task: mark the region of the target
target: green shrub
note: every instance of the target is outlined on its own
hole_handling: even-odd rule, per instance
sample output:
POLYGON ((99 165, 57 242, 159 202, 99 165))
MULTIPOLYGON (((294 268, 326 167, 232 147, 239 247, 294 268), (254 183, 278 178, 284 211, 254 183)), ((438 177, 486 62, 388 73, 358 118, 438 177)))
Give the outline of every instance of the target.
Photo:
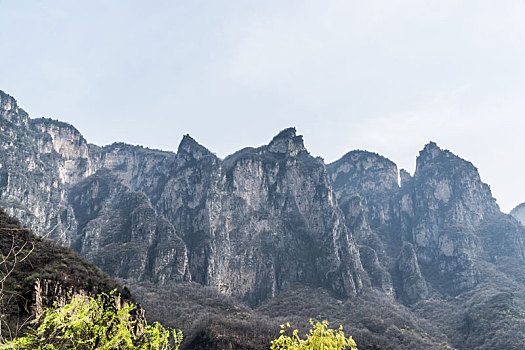
POLYGON ((310 319, 311 328, 305 339, 301 339, 298 334, 298 330, 291 331, 291 336, 287 335, 290 329, 290 324, 281 325, 281 337, 271 342, 271 350, 317 350, 321 349, 326 350, 342 350, 344 349, 357 350, 357 346, 352 337, 346 338, 341 325, 338 330, 329 329, 327 320, 315 323, 310 319))
POLYGON ((30 329, 26 336, 17 338, 13 341, 0 346, 0 350, 67 350, 71 349, 84 350, 109 350, 113 349, 132 350, 163 350, 178 349, 182 340, 182 331, 166 329, 157 322, 150 326, 145 320, 132 315, 135 308, 134 304, 120 305, 119 297, 113 292, 109 295, 102 293, 95 298, 78 295, 72 298, 70 302, 60 308, 56 306, 43 312, 34 322, 35 327, 30 329))

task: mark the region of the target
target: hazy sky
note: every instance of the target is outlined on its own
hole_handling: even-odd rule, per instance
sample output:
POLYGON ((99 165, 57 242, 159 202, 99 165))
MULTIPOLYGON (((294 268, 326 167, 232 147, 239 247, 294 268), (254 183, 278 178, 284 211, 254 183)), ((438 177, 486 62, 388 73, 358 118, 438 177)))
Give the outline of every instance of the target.
POLYGON ((412 173, 418 152, 430 139, 473 163, 479 168, 483 180, 491 185, 494 195, 505 212, 525 200, 524 172, 525 168, 525 1, 521 0, 399 0, 293 1, 283 0, 189 1, 35 0, 0 0, 0 89, 14 96, 32 117, 46 116, 73 123, 89 141, 100 145, 120 141, 173 151, 187 132, 222 158, 242 147, 266 144, 281 128, 296 126, 311 153, 332 162, 351 149, 366 149, 385 155, 412 173))

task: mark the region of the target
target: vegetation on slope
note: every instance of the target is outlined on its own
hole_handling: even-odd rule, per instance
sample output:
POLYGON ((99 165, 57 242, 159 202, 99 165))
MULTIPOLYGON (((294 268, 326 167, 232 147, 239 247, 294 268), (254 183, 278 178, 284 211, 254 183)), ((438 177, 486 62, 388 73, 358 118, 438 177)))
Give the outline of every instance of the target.
POLYGON ((160 321, 167 326, 182 328, 186 339, 182 346, 184 350, 207 349, 226 349, 267 350, 271 341, 279 337, 280 325, 289 322, 298 326, 299 335, 308 333, 308 319, 327 320, 331 324, 342 325, 346 333, 352 336, 360 350, 377 349, 449 349, 450 345, 445 335, 436 326, 378 291, 368 290, 360 296, 352 299, 341 300, 325 289, 296 285, 282 292, 276 297, 253 309, 239 301, 221 294, 211 288, 192 283, 172 284, 165 285, 162 289, 149 284, 142 283, 130 286, 134 295, 144 308, 148 319, 154 321, 160 321))
POLYGON ((32 322, 36 327, 30 327, 24 336, 19 337, 5 344, 0 344, 0 349, 5 350, 108 350, 112 349, 129 350, 177 350, 182 340, 182 331, 166 329, 158 323, 150 325, 143 319, 137 318, 131 313, 136 307, 131 303, 121 305, 119 297, 113 293, 108 294, 102 293, 95 298, 76 294, 68 303, 61 307, 56 306, 46 310, 36 319, 32 322))
POLYGON ((132 298, 127 288, 123 288, 99 269, 71 249, 62 247, 55 243, 32 234, 30 230, 21 226, 19 222, 0 209, 0 269, 1 273, 0 298, 0 340, 14 338, 31 320, 37 306, 46 307, 52 306, 54 302, 64 302, 68 296, 80 292, 94 295, 103 292, 109 292, 116 289, 124 299, 132 298), (37 296, 36 285, 42 286, 37 296))
POLYGON ((320 349, 333 350, 341 350, 345 349, 352 350, 357 350, 356 344, 352 338, 353 337, 346 337, 341 326, 336 330, 330 329, 328 321, 316 322, 309 320, 312 327, 304 339, 299 336, 298 330, 292 330, 290 324, 281 325, 280 337, 272 342, 270 349, 273 350, 316 350, 320 349))

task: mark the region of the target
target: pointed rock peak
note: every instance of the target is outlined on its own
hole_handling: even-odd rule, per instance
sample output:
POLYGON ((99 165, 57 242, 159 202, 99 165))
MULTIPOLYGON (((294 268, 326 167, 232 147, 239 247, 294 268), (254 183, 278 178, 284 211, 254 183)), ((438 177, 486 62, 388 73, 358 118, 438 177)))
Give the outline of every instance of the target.
POLYGON ((422 170, 422 168, 428 166, 432 164, 448 164, 452 162, 457 165, 461 165, 463 163, 470 163, 453 154, 452 152, 443 149, 438 146, 435 142, 431 141, 420 151, 416 161, 416 174, 422 170))
POLYGON ((295 127, 291 127, 281 131, 279 134, 274 137, 268 146, 268 150, 271 152, 278 153, 288 154, 291 156, 295 156, 300 152, 305 150, 303 139, 302 135, 296 135, 296 131, 295 127))
MULTIPOLYGON (((451 198, 462 201, 462 203, 469 203, 471 211, 475 213, 492 212, 497 212, 499 209, 488 185, 482 182, 477 168, 470 162, 454 154, 448 150, 439 148, 435 143, 431 142, 421 151, 416 161, 416 170, 414 174, 414 179, 421 190, 427 192, 428 198, 434 198, 442 203, 448 203, 451 198)), ((477 222, 478 218, 473 214, 471 222, 477 222)))
POLYGON ((352 150, 346 154, 338 160, 328 165, 330 166, 335 165, 340 165, 346 163, 351 163, 356 165, 364 170, 371 168, 393 168, 397 173, 397 166, 394 162, 387 158, 375 152, 368 151, 364 150, 352 150))
POLYGON ((348 193, 356 192, 362 194, 380 191, 389 191, 399 187, 398 172, 397 165, 389 159, 374 152, 359 150, 354 150, 347 153, 340 159, 326 166, 335 190, 345 188, 348 193))
POLYGON ((17 102, 14 97, 11 96, 0 90, 0 118, 4 118, 11 122, 15 123, 17 125, 27 125, 29 119, 27 113, 17 105, 17 102))
POLYGON ((399 173, 400 183, 401 187, 402 186, 408 183, 412 180, 412 177, 409 172, 404 169, 401 169, 399 173))
POLYGON ((477 173, 477 169, 469 161, 465 160, 454 154, 448 150, 440 148, 436 143, 431 141, 420 151, 416 161, 416 173, 424 167, 434 164, 434 165, 441 164, 443 167, 446 163, 449 166, 461 167, 461 168, 465 167, 477 173))
POLYGON ((182 155, 189 155, 196 159, 199 159, 207 155, 214 155, 207 148, 201 145, 194 139, 188 134, 185 134, 178 147, 177 154, 182 155))
POLYGON ((281 131, 274 137, 272 141, 276 140, 277 139, 287 139, 296 137, 296 128, 294 127, 290 127, 281 131))
POLYGON ((442 150, 435 142, 431 141, 429 143, 425 145, 424 149, 421 151, 420 152, 420 156, 424 155, 428 155, 432 158, 434 158, 442 152, 442 150))
POLYGON ((437 142, 431 141, 429 141, 429 143, 425 145, 424 149, 431 149, 438 148, 439 150, 439 146, 435 143, 437 142))
POLYGON ((7 111, 15 109, 17 109, 17 103, 15 99, 11 96, 0 90, 0 109, 3 111, 7 111))
POLYGON ((520 204, 510 211, 510 215, 519 221, 523 225, 525 225, 525 203, 522 203, 520 204))

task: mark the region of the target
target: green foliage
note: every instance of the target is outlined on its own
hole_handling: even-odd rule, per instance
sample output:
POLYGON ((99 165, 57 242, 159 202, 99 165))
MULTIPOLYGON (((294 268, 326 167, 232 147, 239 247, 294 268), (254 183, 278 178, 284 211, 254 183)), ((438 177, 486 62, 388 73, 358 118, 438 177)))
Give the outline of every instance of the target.
POLYGON ((287 335, 291 329, 289 323, 285 325, 281 325, 281 333, 280 337, 271 343, 271 350, 316 350, 320 349, 327 350, 342 350, 344 349, 357 350, 357 346, 352 337, 345 338, 342 325, 338 330, 329 329, 327 320, 314 323, 314 321, 309 319, 312 327, 304 340, 299 337, 297 328, 291 332, 291 336, 287 335))
MULTIPOLYGON (((117 288, 123 299, 132 300, 129 290, 121 287, 111 278, 70 248, 63 247, 51 241, 37 237, 21 225, 18 220, 9 216, 0 207, 0 343, 13 339, 25 331, 27 324, 33 317, 30 308, 33 288, 37 280, 49 286, 49 292, 58 288, 63 291, 70 290, 85 291, 91 294, 106 293, 117 288)), ((61 298, 66 295, 46 295, 43 299, 43 307, 53 307, 52 302, 61 298)))
POLYGON ((136 307, 132 304, 125 304, 121 306, 119 298, 113 292, 108 295, 103 293, 99 294, 96 298, 76 295, 67 305, 46 310, 34 323, 36 327, 31 329, 26 336, 17 338, 13 341, 0 346, 1 350, 17 349, 22 350, 109 350, 113 349, 132 350, 163 350, 178 349, 182 340, 182 331, 166 329, 158 323, 150 325, 144 320, 132 315, 136 307))

